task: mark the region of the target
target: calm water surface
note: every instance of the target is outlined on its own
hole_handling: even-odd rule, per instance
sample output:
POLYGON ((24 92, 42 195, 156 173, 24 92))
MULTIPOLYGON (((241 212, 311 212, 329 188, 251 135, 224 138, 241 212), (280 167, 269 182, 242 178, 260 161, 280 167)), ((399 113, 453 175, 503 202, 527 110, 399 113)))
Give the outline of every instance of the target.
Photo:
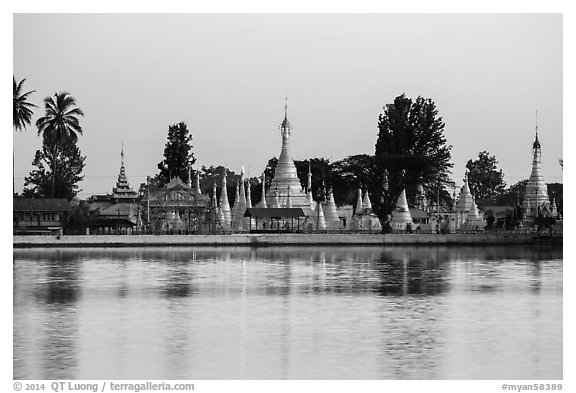
POLYGON ((562 248, 510 247, 468 247, 228 248, 61 249, 14 250, 14 297, 13 362, 15 379, 492 379, 562 379, 562 248))

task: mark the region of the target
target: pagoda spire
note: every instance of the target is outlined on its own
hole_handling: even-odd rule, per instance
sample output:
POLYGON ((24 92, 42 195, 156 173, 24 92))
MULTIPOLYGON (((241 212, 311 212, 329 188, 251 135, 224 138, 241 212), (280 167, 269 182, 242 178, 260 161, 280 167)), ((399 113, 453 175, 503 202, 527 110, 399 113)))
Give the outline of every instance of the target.
POLYGON ((216 182, 214 179, 212 194, 211 203, 212 201, 212 206, 217 208, 217 191, 216 182))
POLYGON ((336 206, 334 201, 332 189, 330 188, 327 193, 327 200, 324 211, 324 215, 326 223, 327 228, 332 229, 337 229, 341 228, 341 222, 338 216, 336 206))
POLYGON ((541 170, 541 145, 538 138, 538 133, 537 110, 536 115, 535 136, 532 148, 533 155, 532 168, 531 174, 525 189, 525 196, 530 200, 530 209, 532 214, 537 216, 539 212, 539 207, 544 204, 548 204, 550 203, 546 185, 541 170))
POLYGON ((262 176, 262 194, 260 205, 261 208, 267 208, 266 198, 265 183, 265 171, 262 176))
POLYGON ((322 206, 322 204, 319 200, 316 204, 316 230, 326 230, 326 222, 322 206))
POLYGON ((251 190, 250 183, 248 180, 246 187, 246 207, 248 208, 252 208, 251 194, 251 190))
POLYGON ((306 196, 308 205, 309 203, 310 208, 314 208, 314 202, 312 192, 312 176, 311 172, 310 161, 309 162, 309 167, 307 183, 307 192, 306 196))
POLYGON ((229 229, 231 224, 231 212, 228 197, 227 191, 226 168, 224 171, 222 182, 222 190, 220 200, 220 208, 222 212, 224 217, 224 221, 225 229, 229 229))
POLYGON ((123 143, 122 141, 121 154, 121 164, 116 185, 116 187, 113 187, 113 193, 116 198, 127 198, 131 199, 136 197, 136 192, 131 189, 126 176, 124 162, 124 158, 123 143))
POLYGON ((196 188, 198 195, 202 195, 202 193, 200 185, 200 174, 198 169, 197 167, 196 174, 196 188))
POLYGON ((412 218, 409 209, 406 197, 406 193, 405 189, 403 189, 398 199, 395 207, 392 213, 392 219, 390 223, 393 229, 402 230, 406 230, 408 225, 412 223, 412 218))
POLYGON ((276 189, 284 195, 285 190, 290 187, 292 202, 293 206, 299 208, 308 209, 310 205, 306 192, 302 189, 302 185, 299 179, 296 167, 293 158, 290 145, 290 135, 292 127, 287 116, 287 103, 285 106, 285 115, 283 120, 279 127, 282 135, 282 145, 281 150, 275 170, 272 186, 267 191, 266 197, 268 206, 274 206, 274 192, 276 189))
POLYGON ((188 173, 189 177, 188 180, 188 184, 189 188, 192 188, 192 171, 191 164, 188 169, 188 173))
POLYGON ((240 201, 239 208, 243 211, 239 212, 243 215, 245 211, 247 202, 246 203, 245 184, 245 171, 243 166, 241 167, 240 182, 240 188, 239 203, 240 201))
POLYGON ((368 191, 366 191, 364 195, 364 198, 362 204, 362 208, 363 210, 370 209, 370 210, 372 209, 372 205, 370 200, 368 191))
POLYGON ((311 190, 312 188, 312 179, 311 168, 310 159, 309 162, 309 166, 307 182, 307 191, 311 190))
POLYGON ((290 133, 292 129, 292 127, 289 121, 288 122, 287 111, 287 95, 285 99, 286 100, 285 105, 285 116, 283 121, 280 126, 281 133, 283 138, 290 136, 290 133))
POLYGON ((354 214, 359 215, 361 214, 362 210, 362 190, 360 187, 358 190, 358 195, 355 212, 354 214))

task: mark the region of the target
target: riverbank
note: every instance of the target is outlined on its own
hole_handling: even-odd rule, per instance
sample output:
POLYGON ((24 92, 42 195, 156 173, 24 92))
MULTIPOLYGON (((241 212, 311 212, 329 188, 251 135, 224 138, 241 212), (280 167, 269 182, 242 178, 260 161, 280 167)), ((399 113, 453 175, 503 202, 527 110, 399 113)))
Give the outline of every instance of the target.
POLYGON ((451 244, 468 245, 507 244, 533 244, 537 243, 556 244, 562 244, 562 236, 558 235, 550 237, 537 237, 529 233, 492 233, 470 234, 342 234, 243 234, 221 235, 100 235, 78 236, 13 236, 13 248, 55 247, 148 247, 171 246, 296 246, 337 245, 341 246, 352 245, 446 245, 451 244))

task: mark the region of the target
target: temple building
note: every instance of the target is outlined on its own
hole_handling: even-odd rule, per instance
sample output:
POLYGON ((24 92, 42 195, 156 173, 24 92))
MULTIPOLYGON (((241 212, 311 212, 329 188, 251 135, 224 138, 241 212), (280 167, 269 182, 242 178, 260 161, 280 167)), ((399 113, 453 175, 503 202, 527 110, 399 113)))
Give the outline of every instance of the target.
POLYGON ((142 213, 139 204, 139 194, 131 188, 126 175, 124 163, 124 153, 122 145, 121 156, 121 163, 116 185, 112 190, 112 194, 100 195, 92 195, 88 200, 90 214, 88 233, 93 234, 129 234, 142 229, 142 213))
POLYGON ((179 177, 174 177, 165 185, 161 187, 147 187, 147 192, 143 202, 148 220, 148 231, 157 234, 202 234, 215 233, 217 213, 215 208, 211 205, 209 196, 202 194, 198 186, 193 187, 189 184, 184 183, 179 177))

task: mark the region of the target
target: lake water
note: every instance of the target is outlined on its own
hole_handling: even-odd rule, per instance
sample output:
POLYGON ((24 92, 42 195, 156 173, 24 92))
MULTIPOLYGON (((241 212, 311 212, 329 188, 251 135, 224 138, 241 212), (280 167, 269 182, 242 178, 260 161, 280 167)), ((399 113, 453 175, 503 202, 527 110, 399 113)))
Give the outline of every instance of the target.
POLYGON ((562 327, 563 257, 561 248, 516 246, 498 247, 368 247, 222 248, 38 249, 14 250, 13 366, 15 379, 445 379, 562 379, 562 327))

